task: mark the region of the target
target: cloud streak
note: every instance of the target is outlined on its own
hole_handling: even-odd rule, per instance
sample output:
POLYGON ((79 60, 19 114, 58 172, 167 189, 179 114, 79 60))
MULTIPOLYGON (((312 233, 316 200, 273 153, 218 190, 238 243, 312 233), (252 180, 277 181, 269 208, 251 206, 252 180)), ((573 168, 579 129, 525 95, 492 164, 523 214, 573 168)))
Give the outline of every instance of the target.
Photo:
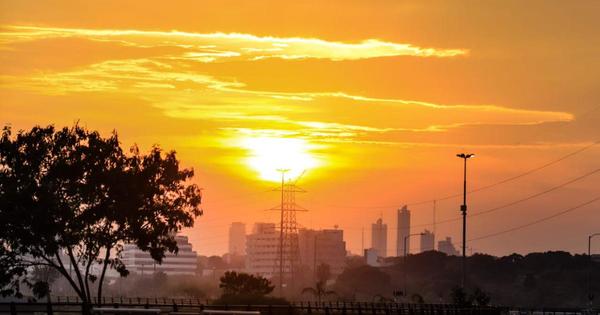
POLYGON ((29 90, 43 95, 98 94, 111 94, 138 99, 158 109, 168 118, 201 121, 222 130, 236 131, 262 130, 279 131, 289 137, 302 137, 324 142, 333 142, 377 144, 401 143, 409 138, 427 141, 431 137, 466 126, 491 125, 533 125, 551 122, 566 122, 574 120, 572 113, 514 108, 486 104, 445 104, 396 98, 380 98, 340 91, 308 92, 285 92, 254 89, 235 79, 202 72, 205 63, 268 58, 296 59, 309 58, 321 58, 335 60, 349 60, 389 56, 446 57, 465 55, 467 50, 447 50, 425 49, 405 44, 390 43, 371 39, 356 43, 346 43, 307 38, 277 38, 235 33, 214 33, 204 34, 173 31, 105 30, 40 27, 8 26, 0 34, 0 39, 7 50, 12 44, 63 38, 107 42, 118 49, 123 45, 139 47, 180 47, 184 52, 170 51, 140 58, 107 58, 103 61, 50 71, 39 71, 23 75, 3 75, 0 84, 5 89, 29 90))
POLYGON ((509 108, 495 105, 451 105, 409 100, 369 97, 338 92, 306 93, 284 93, 273 91, 257 91, 249 89, 244 83, 219 79, 209 75, 196 73, 167 62, 149 59, 129 59, 125 60, 112 60, 94 64, 71 71, 37 74, 25 78, 4 76, 2 81, 4 87, 31 90, 50 95, 66 95, 76 93, 114 93, 141 99, 163 111, 164 115, 177 119, 208 121, 222 124, 227 128, 264 129, 266 123, 271 129, 291 132, 297 136, 307 137, 322 141, 343 141, 340 139, 353 139, 368 143, 384 134, 399 135, 426 133, 438 133, 468 125, 528 125, 552 122, 570 121, 574 118, 570 113, 509 108))
POLYGON ((258 60, 270 58, 277 58, 291 60, 312 58, 338 61, 400 56, 429 57, 437 57, 442 58, 468 55, 468 50, 460 48, 447 49, 433 48, 424 48, 405 43, 397 43, 373 39, 367 39, 357 42, 348 42, 332 41, 316 38, 260 36, 241 33, 198 33, 175 31, 156 31, 66 28, 23 26, 10 26, 3 26, 0 35, 0 43, 6 44, 45 39, 68 38, 80 38, 97 41, 105 41, 116 42, 125 46, 146 47, 161 47, 170 46, 182 48, 186 51, 182 54, 172 56, 170 58, 201 62, 221 62, 243 60, 258 60))

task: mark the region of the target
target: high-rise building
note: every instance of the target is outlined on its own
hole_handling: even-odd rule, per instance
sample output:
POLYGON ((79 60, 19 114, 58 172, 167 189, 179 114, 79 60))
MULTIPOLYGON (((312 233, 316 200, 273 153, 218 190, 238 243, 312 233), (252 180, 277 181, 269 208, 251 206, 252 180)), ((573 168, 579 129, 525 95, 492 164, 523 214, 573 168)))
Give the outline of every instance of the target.
POLYGON ((346 250, 346 244, 343 238, 343 230, 335 229, 316 230, 302 229, 299 232, 299 253, 300 263, 305 266, 314 271, 315 268, 322 264, 329 265, 332 276, 336 276, 342 273, 345 266, 346 250))
POLYGON ((231 255, 245 255, 246 249, 246 227, 244 223, 240 222, 233 222, 229 229, 229 249, 228 253, 231 255))
POLYGON ((378 257, 387 257, 387 224, 384 224, 380 217, 371 227, 372 233, 371 242, 371 246, 377 253, 378 257))
MULTIPOLYGON (((397 245, 396 256, 403 256, 405 251, 404 246, 404 240, 410 233, 410 212, 405 204, 401 209, 398 210, 397 231, 397 245)), ((410 244, 411 243, 407 242, 406 247, 406 253, 410 253, 410 244)))
POLYGON ((423 252, 435 250, 435 235, 431 232, 428 230, 426 230, 421 234, 420 239, 420 248, 421 252, 423 252))
MULTIPOLYGON (((274 223, 255 223, 252 233, 247 235, 246 240, 246 271, 249 273, 262 276, 268 278, 272 278, 279 268, 276 266, 279 253, 280 242, 279 234, 274 223)), ((284 266, 285 269, 289 271, 290 266, 284 266)))
POLYGON ((130 272, 139 275, 150 275, 156 272, 163 272, 168 275, 195 275, 197 268, 197 252, 193 251, 192 246, 189 242, 187 236, 177 235, 175 238, 178 248, 178 254, 166 252, 161 264, 156 263, 152 258, 149 253, 141 250, 134 244, 125 244, 122 253, 122 261, 130 272))
POLYGON ((451 237, 446 237, 446 239, 438 242, 438 251, 442 252, 450 256, 458 256, 459 254, 458 250, 454 247, 451 237))

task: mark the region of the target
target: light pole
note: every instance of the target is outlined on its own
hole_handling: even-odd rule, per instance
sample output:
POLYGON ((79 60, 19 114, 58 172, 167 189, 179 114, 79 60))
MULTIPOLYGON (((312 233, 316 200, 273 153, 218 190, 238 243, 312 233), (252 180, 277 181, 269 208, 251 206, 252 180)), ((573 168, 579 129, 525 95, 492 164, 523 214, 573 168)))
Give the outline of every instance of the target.
POLYGON ((404 285, 404 296, 407 297, 407 254, 408 256, 407 249, 407 243, 408 239, 412 236, 422 235, 425 233, 413 233, 415 234, 410 234, 405 236, 403 242, 404 240, 404 248, 403 265, 404 285))
POLYGON ((595 233, 588 236, 588 278, 588 296, 590 307, 594 306, 593 305, 593 295, 591 285, 591 275, 592 265, 591 248, 591 244, 592 238, 596 236, 600 236, 600 233, 595 233))
POLYGON ((463 197, 463 203, 460 208, 462 215, 463 222, 462 229, 462 288, 464 289, 466 285, 466 229, 467 205, 466 201, 467 187, 466 181, 467 167, 467 160, 472 157, 474 157, 474 154, 461 153, 456 156, 464 160, 464 164, 463 197))

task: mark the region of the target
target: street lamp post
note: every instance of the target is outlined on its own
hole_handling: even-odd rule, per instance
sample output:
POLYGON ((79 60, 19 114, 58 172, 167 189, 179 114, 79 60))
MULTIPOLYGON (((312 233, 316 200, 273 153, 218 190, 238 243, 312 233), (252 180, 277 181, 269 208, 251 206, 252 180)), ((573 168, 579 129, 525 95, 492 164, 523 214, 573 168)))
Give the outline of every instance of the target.
POLYGON ((467 160, 472 157, 474 157, 474 154, 461 153, 456 156, 464 160, 463 195, 463 203, 460 208, 462 215, 463 222, 462 229, 462 287, 464 290, 466 283, 466 229, 467 205, 466 201, 467 187, 466 181, 467 167, 467 160))
POLYGON ((403 265, 404 285, 404 294, 406 298, 408 296, 407 289, 408 285, 407 284, 407 254, 408 256, 407 249, 407 243, 408 239, 412 236, 422 235, 425 233, 417 233, 413 234, 410 234, 405 236, 403 242, 404 240, 404 248, 403 265))
POLYGON ((600 233, 595 233, 588 236, 588 273, 587 277, 588 287, 588 296, 590 307, 594 306, 593 305, 593 295, 591 285, 591 277, 592 265, 591 248, 591 244, 592 238, 596 236, 600 236, 600 233))

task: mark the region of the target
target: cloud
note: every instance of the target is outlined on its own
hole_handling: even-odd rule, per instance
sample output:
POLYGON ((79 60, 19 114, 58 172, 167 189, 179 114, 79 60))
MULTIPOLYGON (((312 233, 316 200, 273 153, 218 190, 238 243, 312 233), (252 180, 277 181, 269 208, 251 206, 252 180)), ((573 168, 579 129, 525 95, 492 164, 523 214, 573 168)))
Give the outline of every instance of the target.
POLYGON ((69 71, 35 74, 27 77, 3 76, 1 85, 6 88, 31 90, 50 95, 63 95, 75 93, 112 93, 142 99, 163 111, 164 115, 177 119, 212 121, 233 128, 277 129, 294 132, 297 136, 308 137, 321 141, 331 141, 335 139, 353 139, 367 142, 374 141, 385 134, 401 136, 417 133, 436 133, 471 125, 530 125, 574 120, 572 113, 509 108, 496 105, 482 105, 440 104, 420 101, 386 98, 376 98, 339 92, 301 93, 286 93, 274 91, 259 91, 250 89, 242 82, 220 79, 207 74, 201 74, 164 59, 143 59, 111 60, 93 64, 69 71))
POLYGON ((12 44, 51 39, 110 42, 112 46, 119 45, 139 47, 177 47, 183 51, 168 49, 162 54, 156 49, 147 57, 116 59, 113 54, 103 61, 60 69, 40 71, 18 75, 2 75, 0 85, 6 89, 27 90, 46 95, 91 94, 109 94, 141 100, 162 111, 163 115, 173 119, 201 121, 225 130, 277 130, 283 133, 324 142, 345 142, 379 144, 402 143, 409 139, 426 142, 442 134, 467 126, 537 125, 552 122, 568 122, 573 120, 573 115, 565 112, 512 108, 491 104, 446 104, 396 98, 381 98, 341 91, 305 92, 287 92, 255 89, 231 77, 222 77, 206 72, 206 63, 267 58, 321 58, 335 60, 349 60, 389 56, 446 57, 464 55, 466 50, 441 50, 387 42, 371 39, 356 43, 347 43, 308 38, 282 38, 234 33, 212 33, 204 34, 173 31, 169 32, 129 30, 105 30, 10 26, 0 33, 0 41, 9 48, 12 44))
POLYGON ((0 36, 0 43, 6 45, 17 42, 56 38, 82 38, 94 41, 116 42, 124 46, 148 47, 176 47, 185 49, 185 53, 170 56, 170 58, 208 63, 242 60, 259 60, 269 58, 277 58, 289 60, 311 58, 332 60, 336 61, 401 56, 428 57, 437 57, 442 58, 468 55, 468 50, 460 48, 447 49, 418 47, 410 44, 389 42, 376 39, 367 39, 357 42, 350 42, 330 41, 316 38, 260 36, 240 33, 196 33, 176 31, 158 31, 63 28, 24 26, 4 26, 0 36))

